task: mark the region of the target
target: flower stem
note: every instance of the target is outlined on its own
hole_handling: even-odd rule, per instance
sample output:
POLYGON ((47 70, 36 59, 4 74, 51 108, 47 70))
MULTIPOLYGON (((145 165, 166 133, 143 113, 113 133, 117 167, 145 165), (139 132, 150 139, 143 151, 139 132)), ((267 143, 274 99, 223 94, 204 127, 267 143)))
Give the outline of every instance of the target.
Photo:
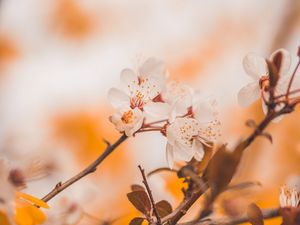
POLYGON ((98 166, 100 165, 102 161, 108 157, 119 145, 127 139, 127 137, 124 133, 113 145, 108 144, 104 152, 93 162, 83 170, 68 180, 64 182, 60 182, 53 188, 54 189, 42 198, 43 202, 47 202, 50 200, 58 194, 79 180, 87 175, 96 171, 98 166))
POLYGON ((290 93, 290 90, 295 76, 300 64, 300 59, 299 59, 297 64, 294 70, 288 85, 287 91, 286 94, 287 99, 290 93))

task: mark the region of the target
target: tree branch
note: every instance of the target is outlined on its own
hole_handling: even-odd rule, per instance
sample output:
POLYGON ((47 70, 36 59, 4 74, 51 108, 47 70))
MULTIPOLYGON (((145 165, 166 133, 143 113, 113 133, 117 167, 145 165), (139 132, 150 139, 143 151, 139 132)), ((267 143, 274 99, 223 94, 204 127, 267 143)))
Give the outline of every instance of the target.
MULTIPOLYGON (((185 223, 181 223, 178 225, 232 225, 241 224, 247 222, 249 222, 248 216, 247 215, 243 215, 245 216, 242 216, 234 218, 221 218, 214 220, 208 220, 208 219, 200 221, 193 221, 185 223)), ((275 208, 273 209, 268 209, 262 210, 263 218, 266 219, 274 218, 280 216, 279 212, 279 208, 275 208)))
POLYGON ((93 162, 87 167, 76 175, 64 182, 60 182, 53 188, 54 189, 42 198, 43 202, 47 202, 50 200, 58 194, 67 188, 71 185, 87 175, 96 171, 101 162, 109 156, 119 145, 127 139, 127 137, 124 133, 115 143, 110 145, 106 140, 107 146, 104 152, 93 162))
MULTIPOLYGON (((186 213, 191 207, 202 195, 208 188, 207 184, 206 186, 202 186, 202 187, 195 190, 188 198, 184 199, 180 205, 170 214, 164 218, 162 220, 163 223, 166 223, 171 225, 175 225, 186 213)), ((269 124, 273 119, 279 116, 290 112, 293 111, 293 107, 289 106, 291 105, 287 105, 279 111, 277 112, 273 111, 269 111, 269 112, 266 116, 259 124, 254 130, 244 141, 240 143, 240 148, 244 151, 256 138, 262 134, 264 130, 269 124)), ((220 225, 226 224, 222 223, 220 225)))
POLYGON ((139 165, 138 167, 141 173, 143 178, 143 182, 145 186, 147 191, 152 205, 153 211, 154 214, 157 220, 157 224, 159 225, 163 224, 161 223, 161 219, 157 210, 153 197, 150 187, 149 187, 145 173, 141 166, 139 165))

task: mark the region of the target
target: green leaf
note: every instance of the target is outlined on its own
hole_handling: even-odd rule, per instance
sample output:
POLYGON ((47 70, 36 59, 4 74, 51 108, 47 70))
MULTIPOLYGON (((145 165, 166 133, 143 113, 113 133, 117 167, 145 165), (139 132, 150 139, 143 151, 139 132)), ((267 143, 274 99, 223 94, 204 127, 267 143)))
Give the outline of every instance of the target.
POLYGON ((129 200, 133 205, 136 209, 143 213, 144 215, 149 216, 151 211, 151 204, 147 194, 145 191, 134 191, 129 193, 128 192, 127 196, 129 200))
POLYGON ((144 219, 145 218, 138 217, 133 218, 130 222, 129 225, 141 225, 143 223, 144 219))
POLYGON ((162 218, 168 215, 173 212, 171 204, 165 200, 163 200, 158 202, 155 205, 157 210, 160 217, 162 218))

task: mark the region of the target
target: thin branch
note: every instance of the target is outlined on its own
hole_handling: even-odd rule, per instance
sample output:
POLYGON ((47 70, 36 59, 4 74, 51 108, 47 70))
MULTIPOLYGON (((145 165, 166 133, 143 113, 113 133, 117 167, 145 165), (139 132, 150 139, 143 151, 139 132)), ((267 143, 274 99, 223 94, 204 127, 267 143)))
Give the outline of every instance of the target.
MULTIPOLYGON (((246 215, 244 215, 239 217, 233 218, 221 218, 213 220, 214 219, 208 219, 200 221, 193 221, 185 223, 181 223, 178 225, 233 225, 240 224, 244 223, 249 222, 248 216, 246 215)), ((266 219, 274 218, 280 216, 279 212, 279 208, 275 208, 273 209, 266 209, 262 210, 263 218, 266 219)))
POLYGON ((291 87, 297 71, 299 67, 300 63, 300 59, 299 59, 297 64, 294 70, 288 85, 287 92, 286 93, 286 97, 288 97, 289 96, 291 87))
POLYGON ((206 182, 192 170, 190 168, 184 167, 186 168, 182 168, 181 173, 186 177, 190 177, 191 179, 198 187, 203 193, 206 191, 208 186, 206 182))
POLYGON ((42 198, 43 202, 47 202, 50 200, 58 194, 67 188, 71 185, 87 175, 96 171, 101 162, 109 156, 119 145, 127 139, 127 137, 124 133, 114 144, 109 145, 107 141, 107 146, 104 152, 93 162, 87 167, 76 175, 64 182, 60 182, 53 188, 54 189, 42 198))
POLYGON ((160 167, 162 168, 158 168, 151 171, 147 174, 147 177, 151 176, 157 173, 166 171, 168 172, 172 172, 176 173, 178 171, 174 169, 170 169, 169 167, 160 167))
POLYGON ((141 173, 143 178, 143 182, 145 186, 151 202, 153 209, 154 214, 157 219, 157 224, 159 225, 163 224, 161 223, 161 219, 160 217, 154 201, 152 193, 147 181, 147 179, 143 168, 139 165, 138 167, 141 173))

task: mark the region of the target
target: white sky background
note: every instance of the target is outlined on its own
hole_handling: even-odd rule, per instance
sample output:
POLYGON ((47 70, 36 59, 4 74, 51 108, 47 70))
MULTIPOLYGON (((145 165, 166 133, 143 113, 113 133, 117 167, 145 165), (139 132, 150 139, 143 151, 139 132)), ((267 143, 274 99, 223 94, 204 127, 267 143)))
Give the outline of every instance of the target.
MULTIPOLYGON (((220 107, 220 111, 225 111, 232 106, 236 106, 236 92, 249 80, 243 71, 241 62, 244 55, 250 51, 268 55, 272 35, 276 32, 278 22, 282 16, 282 9, 287 1, 281 0, 274 1, 270 0, 262 1, 258 0, 240 1, 242 0, 210 1, 194 0, 186 1, 180 0, 124 1, 108 0, 110 1, 88 0, 78 1, 89 11, 99 16, 101 23, 101 31, 95 33, 87 39, 81 42, 76 42, 65 39, 49 29, 49 20, 55 1, 51 0, 2 0, 0 11, 0 32, 9 33, 22 48, 23 56, 6 71, 4 83, 1 84, 0 97, 0 104, 1 140, 11 132, 18 135, 22 141, 18 144, 20 151, 26 152, 36 148, 48 138, 47 124, 48 118, 58 112, 81 108, 88 108, 103 102, 108 89, 113 86, 117 86, 119 81, 119 72, 125 67, 134 67, 140 59, 154 56, 164 60, 169 59, 166 64, 174 64, 179 59, 193 51, 196 43, 205 42, 209 35, 219 24, 222 18, 226 18, 239 28, 244 27, 245 33, 240 34, 240 38, 225 32, 220 35, 220 40, 224 40, 225 50, 217 60, 210 63, 204 73, 193 85, 209 93, 213 93, 217 97, 220 107), (249 30, 243 26, 249 26, 249 30)), ((132 151, 138 153, 137 161, 147 168, 165 165, 164 141, 155 134, 150 134, 139 138, 132 151), (145 142, 151 143, 149 147, 145 146, 145 142)), ((292 38, 292 42, 285 47, 289 50, 296 52, 297 38, 292 38)))

